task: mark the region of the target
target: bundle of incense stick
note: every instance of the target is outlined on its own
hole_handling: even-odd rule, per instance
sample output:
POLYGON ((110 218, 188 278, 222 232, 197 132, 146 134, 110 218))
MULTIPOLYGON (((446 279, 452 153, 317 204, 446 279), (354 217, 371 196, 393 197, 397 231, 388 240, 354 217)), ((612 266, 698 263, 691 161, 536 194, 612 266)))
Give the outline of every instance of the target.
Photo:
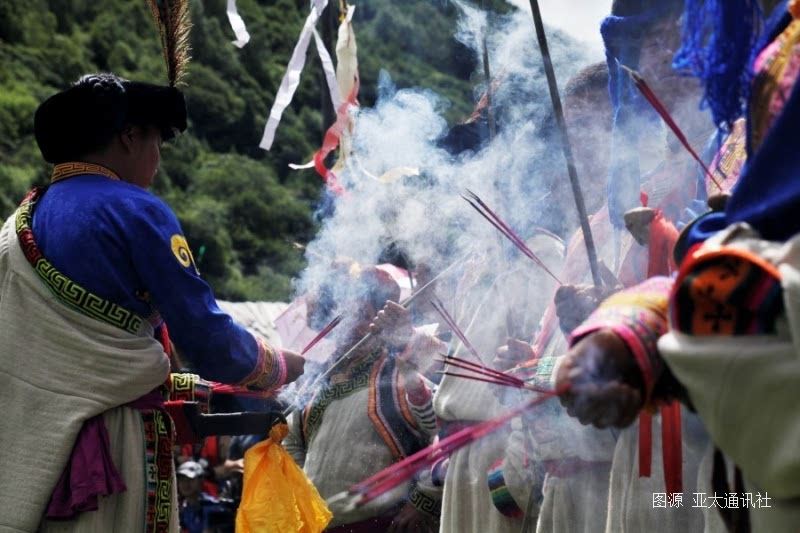
POLYGON ((320 341, 328 335, 342 320, 342 315, 337 315, 334 319, 323 328, 302 350, 301 355, 304 355, 316 345, 320 341))
POLYGON ((414 454, 384 469, 347 490, 328 499, 328 504, 347 502, 345 508, 350 509, 359 507, 379 497, 410 479, 421 469, 432 466, 437 461, 495 431, 523 412, 563 393, 567 389, 546 391, 538 397, 493 419, 465 428, 414 454))
POLYGON ((442 318, 445 323, 449 328, 458 338, 462 343, 478 361, 482 361, 482 359, 477 351, 459 327, 455 321, 445 308, 439 297, 435 297, 430 301, 433 307, 442 318))
MULTIPOLYGON (((444 357, 440 360, 451 366, 470 372, 470 375, 446 370, 436 372, 440 374, 516 388, 530 390, 534 392, 544 392, 543 390, 527 383, 521 379, 472 361, 444 354, 440 354, 444 357)), ((473 355, 479 361, 483 361, 477 351, 438 298, 434 298, 430 301, 432 305, 452 332, 473 355)))
POLYGON ((438 371, 440 374, 509 387, 527 390, 534 392, 544 393, 548 391, 530 384, 521 379, 503 372, 463 359, 453 356, 443 355, 443 359, 439 360, 450 366, 458 368, 468 372, 469 374, 447 371, 438 371))
POLYGON ((721 192, 722 188, 715 178, 712 172, 695 151, 689 142, 686 136, 674 120, 667 109, 649 85, 638 72, 624 65, 620 64, 618 65, 627 72, 633 81, 635 86, 669 127, 689 153, 701 167, 709 178, 721 192))
POLYGON ((461 195, 468 203, 503 235, 517 247, 524 255, 532 260, 556 281, 560 285, 564 284, 549 269, 530 249, 520 237, 497 214, 485 204, 479 196, 467 188, 467 195, 461 195))

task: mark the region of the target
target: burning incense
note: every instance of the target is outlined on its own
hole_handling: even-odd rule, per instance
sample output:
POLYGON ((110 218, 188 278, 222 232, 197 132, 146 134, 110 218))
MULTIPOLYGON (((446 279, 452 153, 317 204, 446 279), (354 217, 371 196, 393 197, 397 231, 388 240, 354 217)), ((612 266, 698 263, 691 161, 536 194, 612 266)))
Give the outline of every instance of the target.
POLYGON ((478 381, 496 385, 502 386, 539 393, 543 393, 548 392, 544 389, 527 383, 520 385, 511 382, 500 380, 496 380, 490 377, 485 377, 478 375, 460 374, 462 373, 443 371, 437 371, 436 373, 449 376, 461 378, 474 381, 478 381))
POLYGON ((441 361, 451 366, 479 374, 492 379, 505 381, 516 386, 523 386, 526 382, 516 377, 483 365, 477 364, 470 361, 452 356, 446 356, 441 361))
MULTIPOLYGON (((373 336, 372 333, 368 333, 363 337, 337 360, 323 373, 305 386, 301 387, 297 394, 300 398, 304 392, 312 389, 325 379, 332 374, 335 369, 344 363, 352 359, 361 347, 365 345, 373 336)), ((451 264, 399 304, 405 308, 410 304, 436 282, 441 278, 463 262, 473 254, 468 252, 451 264)), ((288 417, 295 408, 295 406, 290 406, 283 412, 284 416, 288 417)))
POLYGON ((443 303, 437 298, 433 298, 430 303, 439 314, 450 329, 459 339, 464 346, 470 351, 477 360, 482 361, 482 359, 477 351, 458 326, 456 322, 444 307, 443 303))
MULTIPOLYGON (((542 391, 530 385, 521 379, 478 363, 457 357, 443 354, 441 361, 450 366, 471 372, 471 374, 464 374, 445 370, 436 372, 441 374, 506 386, 540 392, 542 391)), ((430 302, 450 329, 479 362, 483 360, 477 351, 437 297, 430 302)))
POLYGON ((532 260, 539 266, 560 285, 564 285, 554 273, 534 254, 523 240, 500 217, 476 194, 467 189, 467 195, 462 195, 462 198, 489 222, 519 249, 524 255, 532 260))
POLYGON ((491 368, 476 364, 466 360, 450 356, 444 357, 446 358, 439 360, 447 365, 469 372, 469 374, 449 371, 447 369, 436 372, 445 375, 478 381, 541 393, 546 391, 541 388, 528 383, 523 380, 508 374, 491 368))
POLYGON ((517 383, 522 384, 522 380, 508 374, 465 359, 449 355, 444 355, 444 361, 451 364, 465 369, 478 371, 490 374, 500 379, 503 379, 517 383))
POLYGON ((342 320, 342 315, 338 315, 317 334, 302 350, 301 355, 304 355, 316 345, 320 341, 328 335, 342 320))
POLYGON ((514 388, 522 389, 527 388, 523 385, 518 385, 514 383, 490 377, 485 377, 482 375, 473 375, 447 371, 436 371, 437 374, 448 376, 461 378, 474 381, 477 381, 514 388))
POLYGON ((693 158, 701 167, 709 178, 721 192, 722 188, 715 178, 712 172, 698 155, 689 142, 686 136, 674 120, 667 109, 649 85, 639 73, 625 65, 619 64, 619 66, 629 74, 636 87, 643 96, 660 116, 693 158))
POLYGON ((335 495, 327 501, 329 505, 335 502, 346 501, 349 509, 360 507, 407 481, 423 468, 429 467, 439 460, 497 430, 509 421, 527 410, 563 393, 565 389, 543 391, 540 396, 525 403, 496 418, 465 428, 414 454, 382 470, 369 478, 353 486, 348 491, 335 495))

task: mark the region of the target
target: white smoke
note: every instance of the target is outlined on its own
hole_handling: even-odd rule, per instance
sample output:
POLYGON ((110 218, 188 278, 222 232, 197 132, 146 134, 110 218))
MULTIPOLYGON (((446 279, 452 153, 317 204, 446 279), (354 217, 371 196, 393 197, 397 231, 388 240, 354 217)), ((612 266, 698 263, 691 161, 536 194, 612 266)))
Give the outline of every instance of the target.
MULTIPOLYGON (((551 106, 529 10, 514 10, 506 15, 487 14, 468 2, 457 1, 461 16, 454 32, 457 39, 472 49, 479 64, 474 79, 483 79, 482 48, 485 37, 493 75, 500 80, 492 95, 493 109, 498 126, 497 136, 477 150, 452 155, 440 144, 449 127, 442 115, 449 102, 426 88, 395 90, 388 74, 381 75, 379 99, 374 107, 360 109, 355 115, 353 153, 339 177, 347 192, 334 200, 335 212, 324 221, 316 239, 307 246, 308 267, 297 282, 297 294, 313 293, 330 279, 332 259, 345 257, 365 265, 375 264, 390 242, 401 248, 413 261, 430 267, 434 275, 468 252, 486 253, 486 270, 506 271, 509 258, 520 258, 519 253, 505 242, 497 249, 501 241, 496 230, 470 208, 460 195, 466 188, 474 191, 527 239, 533 225, 548 225, 572 232, 559 219, 574 219, 574 204, 559 206, 548 200, 551 183, 565 176, 565 164, 558 147, 550 146, 538 135, 551 106), (400 167, 404 168, 389 184, 375 178, 400 167)), ((583 45, 549 27, 550 49, 561 86, 578 70, 593 61, 583 45)), ((341 282, 335 290, 340 312, 349 313, 362 297, 355 285, 341 282)), ((347 324, 341 324, 330 338, 342 340, 347 333, 347 324)), ((476 91, 476 102, 486 87, 485 83, 476 91)))

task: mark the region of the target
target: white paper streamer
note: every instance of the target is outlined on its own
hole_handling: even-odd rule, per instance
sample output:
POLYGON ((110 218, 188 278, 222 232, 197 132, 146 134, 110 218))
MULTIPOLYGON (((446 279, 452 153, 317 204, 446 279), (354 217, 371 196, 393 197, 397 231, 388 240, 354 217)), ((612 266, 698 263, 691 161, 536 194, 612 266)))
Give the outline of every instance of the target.
POLYGON ((311 37, 316 23, 327 4, 329 0, 313 0, 311 11, 306 20, 289 62, 286 72, 276 94, 276 98, 269 115, 259 147, 269 151, 273 143, 277 127, 280 122, 283 112, 290 103, 299 84, 301 74, 306 60, 306 56, 311 37))
POLYGON ((314 29, 314 36, 316 46, 325 75, 334 111, 338 111, 342 101, 337 80, 335 69, 330 55, 319 33, 314 29))
MULTIPOLYGON (((340 94, 348 100, 354 88, 358 72, 358 66, 356 38, 352 22, 355 6, 349 5, 344 19, 339 26, 336 47, 337 67, 336 71, 340 94)), ((341 173, 347 165, 348 160, 352 154, 352 142, 351 137, 354 125, 351 117, 347 125, 343 129, 339 141, 339 156, 331 171, 335 174, 341 173)))
MULTIPOLYGON (((316 44, 325 73, 334 108, 338 114, 342 102, 342 95, 349 95, 353 87, 357 68, 356 46, 354 33, 351 25, 355 6, 348 6, 346 15, 339 27, 336 49, 337 65, 334 72, 330 56, 316 30, 314 32, 316 44), (343 72, 346 79, 342 79, 343 72)), ((313 157, 309 162, 302 164, 289 163, 289 168, 296 170, 310 169, 316 165, 313 157)), ((344 131, 340 142, 343 148, 349 146, 349 134, 344 131)), ((345 160, 344 154, 337 162, 336 168, 341 168, 345 160)))
POLYGON ((315 166, 315 162, 313 159, 308 162, 304 164, 296 164, 292 163, 288 164, 288 167, 294 170, 310 169, 314 167, 315 166))
POLYGON ((228 0, 226 13, 231 26, 236 36, 236 40, 231 42, 240 49, 250 41, 250 35, 246 28, 244 21, 237 11, 236 0, 228 0))
MULTIPOLYGON (((347 6, 347 12, 339 27, 339 31, 336 43, 336 71, 333 73, 333 66, 328 52, 315 29, 314 35, 327 82, 334 108, 338 115, 342 102, 342 96, 349 96, 355 82, 355 77, 358 72, 358 59, 356 55, 356 37, 353 31, 352 21, 356 6, 347 6)), ((341 154, 334 167, 333 171, 342 170, 347 155, 350 151, 349 127, 344 131, 340 140, 341 154)), ((315 167, 313 158, 307 164, 289 163, 289 167, 293 170, 303 170, 315 167)))

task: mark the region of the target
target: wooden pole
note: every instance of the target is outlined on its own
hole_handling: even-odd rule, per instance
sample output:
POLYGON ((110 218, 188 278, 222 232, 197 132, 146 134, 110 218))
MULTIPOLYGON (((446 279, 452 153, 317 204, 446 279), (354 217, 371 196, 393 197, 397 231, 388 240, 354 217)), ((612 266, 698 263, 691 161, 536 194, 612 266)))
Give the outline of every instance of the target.
POLYGON ((492 104, 492 82, 487 43, 486 37, 484 34, 482 43, 483 51, 483 67, 486 84, 487 106, 487 116, 489 132, 489 138, 491 142, 496 137, 496 125, 493 107, 492 104))
POLYGON ((530 0, 536 34, 542 57, 557 126, 560 134, 562 147, 567 164, 567 168, 580 223, 583 234, 594 285, 599 288, 602 286, 599 270, 596 250, 593 239, 583 196, 578 178, 571 147, 556 79, 539 6, 538 0, 530 0))

